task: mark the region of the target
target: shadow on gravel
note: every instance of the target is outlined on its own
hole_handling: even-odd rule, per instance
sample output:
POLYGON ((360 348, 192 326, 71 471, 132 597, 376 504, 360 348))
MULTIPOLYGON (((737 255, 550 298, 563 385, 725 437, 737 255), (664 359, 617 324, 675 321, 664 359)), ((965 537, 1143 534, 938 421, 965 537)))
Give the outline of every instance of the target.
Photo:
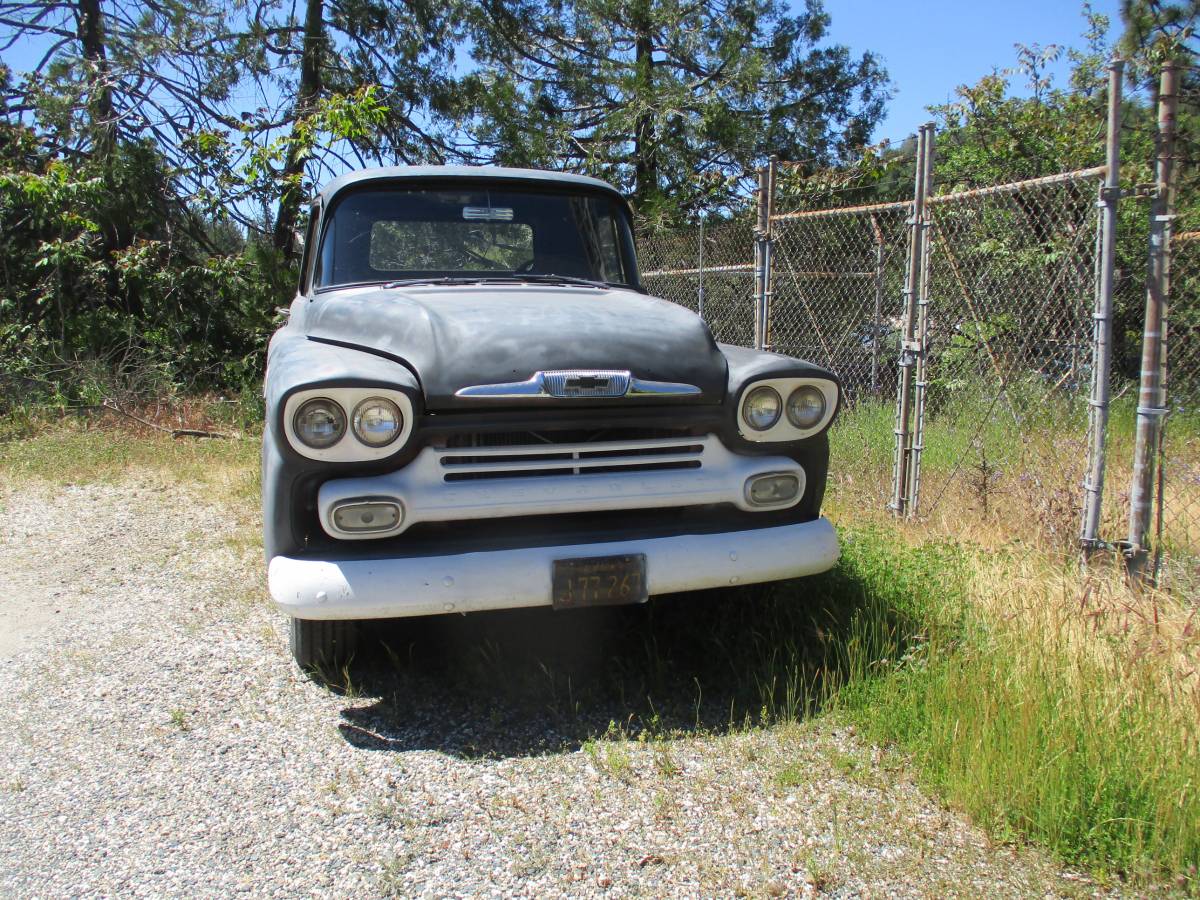
MULTIPOLYGON (((342 711, 341 734, 356 748, 391 751, 436 750, 464 758, 526 756, 569 751, 607 733, 665 735, 685 733, 718 733, 752 724, 804 717, 845 676, 868 606, 871 620, 889 635, 914 633, 899 613, 870 602, 864 585, 842 567, 821 577, 783 584, 664 596, 640 606, 558 612, 542 609, 363 623, 360 653, 348 672, 349 684, 328 684, 353 699, 342 711)), ((889 645, 884 655, 899 654, 903 648, 889 645)))

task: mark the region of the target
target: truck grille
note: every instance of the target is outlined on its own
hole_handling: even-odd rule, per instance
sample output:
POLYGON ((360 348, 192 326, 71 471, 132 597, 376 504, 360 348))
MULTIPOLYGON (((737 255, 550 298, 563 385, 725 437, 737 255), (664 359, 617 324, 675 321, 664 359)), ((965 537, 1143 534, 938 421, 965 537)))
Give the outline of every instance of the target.
MULTIPOLYGON (((522 477, 571 476, 632 471, 701 468, 705 445, 692 435, 644 436, 602 440, 590 439, 587 433, 542 433, 524 432, 513 435, 504 433, 455 438, 454 443, 476 445, 439 448, 437 453, 445 482, 522 477)), ((611 432, 591 433, 611 438, 611 432)))

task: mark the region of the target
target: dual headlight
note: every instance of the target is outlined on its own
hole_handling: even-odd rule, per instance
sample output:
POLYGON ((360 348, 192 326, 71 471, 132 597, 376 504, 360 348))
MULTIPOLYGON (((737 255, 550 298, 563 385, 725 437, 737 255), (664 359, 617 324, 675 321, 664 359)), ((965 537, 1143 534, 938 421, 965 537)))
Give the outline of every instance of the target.
MULTIPOLYGON (((313 449, 327 449, 340 441, 346 432, 347 418, 345 411, 336 401, 323 397, 305 401, 293 416, 293 430, 299 440, 313 449)), ((397 404, 383 397, 369 397, 356 405, 350 419, 352 434, 367 447, 377 448, 387 446, 399 436, 404 424, 404 418, 397 404)))
MULTIPOLYGON (((824 395, 819 389, 811 385, 803 385, 790 392, 786 405, 786 415, 789 422, 797 429, 808 430, 818 425, 824 417, 827 405, 824 395)), ((752 428, 758 431, 766 431, 778 422, 784 405, 779 392, 771 386, 761 386, 749 391, 743 406, 745 419, 752 428)))
POLYGON ((739 421, 743 437, 755 441, 799 440, 814 435, 830 422, 837 403, 837 388, 834 382, 816 379, 780 378, 757 383, 744 392, 739 413, 739 421))
POLYGON ((310 458, 328 461, 359 461, 377 459, 390 455, 411 430, 412 405, 402 393, 396 391, 364 388, 329 388, 309 391, 290 397, 284 411, 284 423, 289 441, 298 452, 310 458))

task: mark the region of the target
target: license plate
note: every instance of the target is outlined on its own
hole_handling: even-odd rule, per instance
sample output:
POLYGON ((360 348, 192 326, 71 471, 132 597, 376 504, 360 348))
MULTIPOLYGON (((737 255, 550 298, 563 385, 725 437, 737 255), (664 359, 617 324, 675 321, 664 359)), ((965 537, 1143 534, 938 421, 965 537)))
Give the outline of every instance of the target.
POLYGON ((552 578, 552 601, 555 609, 570 609, 584 607, 628 604, 644 602, 648 599, 646 576, 646 558, 645 554, 554 560, 552 578))

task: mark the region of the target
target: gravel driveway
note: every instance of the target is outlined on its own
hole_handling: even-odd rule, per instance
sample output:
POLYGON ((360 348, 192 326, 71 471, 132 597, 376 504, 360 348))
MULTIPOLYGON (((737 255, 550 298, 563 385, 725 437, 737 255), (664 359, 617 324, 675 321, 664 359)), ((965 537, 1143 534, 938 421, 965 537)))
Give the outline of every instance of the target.
MULTIPOLYGON (((266 604, 251 510, 211 504, 157 475, 111 483, 58 487, 35 481, 0 489, 0 568, 9 587, 0 603, 0 692, 0 894, 7 896, 537 896, 966 896, 1091 894, 1096 887, 1028 850, 999 847, 913 786, 902 761, 864 745, 829 722, 761 729, 693 729, 628 741, 567 684, 522 703, 487 631, 492 626, 562 643, 555 621, 540 613, 402 625, 371 667, 338 690, 304 679, 289 662, 281 619, 266 604), (468 689, 451 675, 460 667, 485 674, 468 689)), ((593 624, 578 618, 572 640, 593 624)))

